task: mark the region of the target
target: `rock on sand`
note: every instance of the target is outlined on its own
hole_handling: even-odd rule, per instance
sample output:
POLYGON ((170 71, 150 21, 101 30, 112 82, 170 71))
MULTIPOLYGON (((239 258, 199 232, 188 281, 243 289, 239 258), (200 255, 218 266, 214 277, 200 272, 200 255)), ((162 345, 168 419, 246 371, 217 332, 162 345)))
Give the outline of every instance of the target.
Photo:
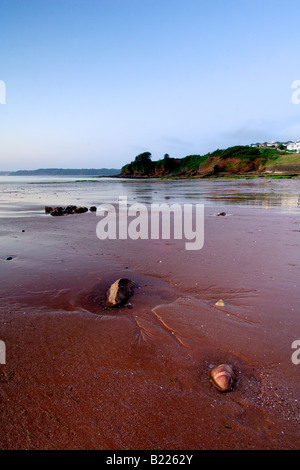
POLYGON ((132 296, 135 283, 129 279, 121 278, 113 283, 107 291, 106 296, 106 306, 111 307, 117 307, 125 302, 132 296))

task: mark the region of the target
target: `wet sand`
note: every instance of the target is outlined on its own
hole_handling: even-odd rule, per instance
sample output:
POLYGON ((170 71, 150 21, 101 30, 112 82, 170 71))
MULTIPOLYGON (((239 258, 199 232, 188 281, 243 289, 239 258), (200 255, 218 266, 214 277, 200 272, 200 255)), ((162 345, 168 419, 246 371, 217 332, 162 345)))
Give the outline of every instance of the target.
POLYGON ((205 241, 202 251, 186 251, 181 240, 99 240, 96 236, 97 217, 91 213, 62 217, 5 218, 1 220, 0 251, 0 339, 6 342, 7 363, 0 366, 0 449, 175 449, 299 449, 299 418, 300 414, 299 377, 300 367, 291 362, 291 343, 299 337, 299 255, 300 223, 298 215, 250 208, 231 207, 226 217, 215 217, 218 208, 208 207, 205 211, 205 241), (130 278, 138 284, 129 306, 115 310, 103 308, 104 294, 109 285, 120 277, 130 278), (212 366, 224 362, 231 364, 237 377, 234 390, 222 395, 210 384, 209 375, 212 366), (214 305, 221 298, 226 303, 223 308, 214 305))

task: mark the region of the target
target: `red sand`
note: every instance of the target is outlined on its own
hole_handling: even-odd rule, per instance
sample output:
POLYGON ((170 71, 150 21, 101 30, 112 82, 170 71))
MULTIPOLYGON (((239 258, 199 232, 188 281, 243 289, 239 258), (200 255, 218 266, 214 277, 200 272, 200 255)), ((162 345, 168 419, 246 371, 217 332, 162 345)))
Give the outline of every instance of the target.
POLYGON ((201 251, 185 251, 183 241, 99 241, 96 236, 97 217, 90 213, 59 218, 2 219, 0 242, 0 294, 1 298, 0 339, 6 341, 7 363, 0 366, 0 449, 187 449, 299 449, 299 367, 291 362, 291 343, 299 337, 299 220, 297 216, 239 208, 227 217, 214 217, 214 211, 207 209, 205 219, 205 244, 201 251), (106 288, 119 277, 131 278, 139 286, 131 299, 132 308, 124 307, 117 310, 105 310, 102 305, 106 288), (211 367, 222 362, 230 363, 237 374, 237 382, 232 392, 222 394, 212 387, 208 377, 211 367), (225 302, 225 308, 214 305, 220 298, 225 302))

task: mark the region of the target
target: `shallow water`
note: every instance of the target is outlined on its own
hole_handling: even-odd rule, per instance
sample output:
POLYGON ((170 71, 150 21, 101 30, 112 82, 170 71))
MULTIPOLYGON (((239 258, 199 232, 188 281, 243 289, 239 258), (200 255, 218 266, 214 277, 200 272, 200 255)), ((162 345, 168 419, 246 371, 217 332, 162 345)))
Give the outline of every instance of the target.
POLYGON ((23 217, 35 215, 44 215, 44 205, 54 206, 71 204, 88 206, 106 203, 116 204, 120 196, 127 196, 128 203, 139 202, 144 204, 159 203, 201 203, 208 207, 218 206, 219 211, 227 211, 230 205, 241 207, 259 208, 264 210, 297 213, 300 206, 300 179, 277 180, 264 178, 264 179, 181 180, 134 180, 130 179, 83 177, 78 178, 72 177, 1 177, 0 178, 0 217, 23 217))

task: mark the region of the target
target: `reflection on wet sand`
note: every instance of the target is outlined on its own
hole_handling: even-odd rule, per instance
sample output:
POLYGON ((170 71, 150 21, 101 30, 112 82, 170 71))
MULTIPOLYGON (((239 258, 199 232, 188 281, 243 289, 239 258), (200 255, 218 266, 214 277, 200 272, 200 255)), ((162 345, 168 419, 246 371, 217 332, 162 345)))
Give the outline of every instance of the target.
POLYGON ((45 204, 52 206, 58 205, 79 204, 84 206, 97 205, 104 203, 117 203, 120 196, 127 196, 129 202, 139 202, 147 204, 166 202, 171 203, 202 203, 209 207, 219 204, 225 207, 229 205, 240 206, 272 208, 279 210, 286 210, 294 212, 298 210, 298 198, 300 183, 300 179, 278 180, 267 179, 209 180, 136 180, 108 179, 104 178, 91 180, 64 179, 64 181, 50 181, 38 183, 29 179, 19 183, 15 181, 11 183, 6 181, 5 177, 0 178, 0 214, 7 216, 29 216, 33 214, 42 215, 45 204))

